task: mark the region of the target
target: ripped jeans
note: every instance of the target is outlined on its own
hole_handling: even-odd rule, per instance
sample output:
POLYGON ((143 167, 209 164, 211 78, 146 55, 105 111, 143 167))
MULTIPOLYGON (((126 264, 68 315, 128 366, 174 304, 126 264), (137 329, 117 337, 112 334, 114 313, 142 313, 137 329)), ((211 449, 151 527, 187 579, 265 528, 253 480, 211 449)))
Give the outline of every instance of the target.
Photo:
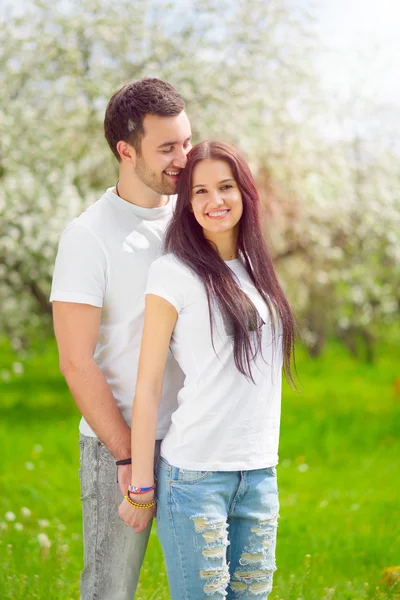
POLYGON ((192 471, 171 466, 164 458, 159 458, 157 492, 158 497, 157 518, 157 530, 166 561, 171 600, 215 600, 223 598, 230 600, 266 600, 272 588, 273 573, 276 569, 275 554, 277 523, 279 507, 276 472, 275 467, 246 471, 220 472, 192 471))

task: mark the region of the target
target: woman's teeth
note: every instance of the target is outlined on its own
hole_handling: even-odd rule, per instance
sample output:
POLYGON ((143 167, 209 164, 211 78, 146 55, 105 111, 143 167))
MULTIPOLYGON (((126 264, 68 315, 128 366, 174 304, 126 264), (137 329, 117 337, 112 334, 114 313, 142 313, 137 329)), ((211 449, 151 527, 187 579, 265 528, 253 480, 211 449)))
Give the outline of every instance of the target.
POLYGON ((213 217, 217 217, 225 215, 228 211, 229 210, 224 210, 222 211, 210 212, 209 211, 208 216, 213 217))

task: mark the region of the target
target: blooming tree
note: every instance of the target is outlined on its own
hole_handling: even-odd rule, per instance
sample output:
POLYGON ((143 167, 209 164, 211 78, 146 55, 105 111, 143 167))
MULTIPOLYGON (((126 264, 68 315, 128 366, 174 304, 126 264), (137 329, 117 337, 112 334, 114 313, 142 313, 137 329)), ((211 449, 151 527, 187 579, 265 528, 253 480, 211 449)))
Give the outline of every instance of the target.
POLYGON ((125 0, 110 5, 103 0, 70 0, 55 4, 47 0, 33 0, 22 15, 9 14, 0 21, 0 132, 0 333, 9 337, 17 350, 35 336, 49 333, 51 310, 48 300, 52 270, 59 235, 66 224, 116 180, 117 166, 103 138, 103 113, 109 98, 125 81, 154 75, 172 82, 185 98, 195 140, 209 138, 224 139, 241 147, 254 167, 269 217, 268 230, 282 277, 297 312, 305 340, 318 352, 331 333, 343 335, 355 327, 374 336, 379 322, 392 322, 398 305, 398 250, 395 230, 399 222, 397 153, 384 145, 377 152, 375 136, 354 136, 350 139, 327 140, 324 130, 324 115, 332 111, 321 92, 311 59, 318 45, 306 13, 294 9, 289 0, 237 0, 202 0, 189 7, 187 1, 125 0))

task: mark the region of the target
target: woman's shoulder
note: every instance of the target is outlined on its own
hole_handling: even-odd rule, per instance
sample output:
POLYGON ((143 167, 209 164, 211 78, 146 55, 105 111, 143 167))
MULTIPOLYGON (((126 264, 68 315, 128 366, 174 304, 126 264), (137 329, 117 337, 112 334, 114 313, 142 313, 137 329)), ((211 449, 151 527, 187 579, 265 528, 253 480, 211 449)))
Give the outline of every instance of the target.
POLYGON ((173 271, 174 275, 181 274, 184 276, 189 276, 193 277, 193 273, 189 267, 175 255, 172 253, 168 253, 163 255, 157 259, 153 262, 150 268, 153 272, 164 273, 173 271))

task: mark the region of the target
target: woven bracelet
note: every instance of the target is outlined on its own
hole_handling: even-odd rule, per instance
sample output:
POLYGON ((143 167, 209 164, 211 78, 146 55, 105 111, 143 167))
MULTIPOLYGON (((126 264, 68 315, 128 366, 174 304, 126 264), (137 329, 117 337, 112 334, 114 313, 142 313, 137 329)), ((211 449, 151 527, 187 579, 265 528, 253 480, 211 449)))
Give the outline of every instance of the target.
POLYGON ((156 486, 156 482, 155 484, 154 482, 152 486, 143 488, 134 486, 132 485, 128 485, 128 496, 129 494, 129 493, 136 494, 142 494, 155 490, 156 486))
POLYGON ((126 465, 131 464, 132 461, 131 458, 129 458, 125 459, 117 460, 115 464, 118 466, 122 465, 126 465))

